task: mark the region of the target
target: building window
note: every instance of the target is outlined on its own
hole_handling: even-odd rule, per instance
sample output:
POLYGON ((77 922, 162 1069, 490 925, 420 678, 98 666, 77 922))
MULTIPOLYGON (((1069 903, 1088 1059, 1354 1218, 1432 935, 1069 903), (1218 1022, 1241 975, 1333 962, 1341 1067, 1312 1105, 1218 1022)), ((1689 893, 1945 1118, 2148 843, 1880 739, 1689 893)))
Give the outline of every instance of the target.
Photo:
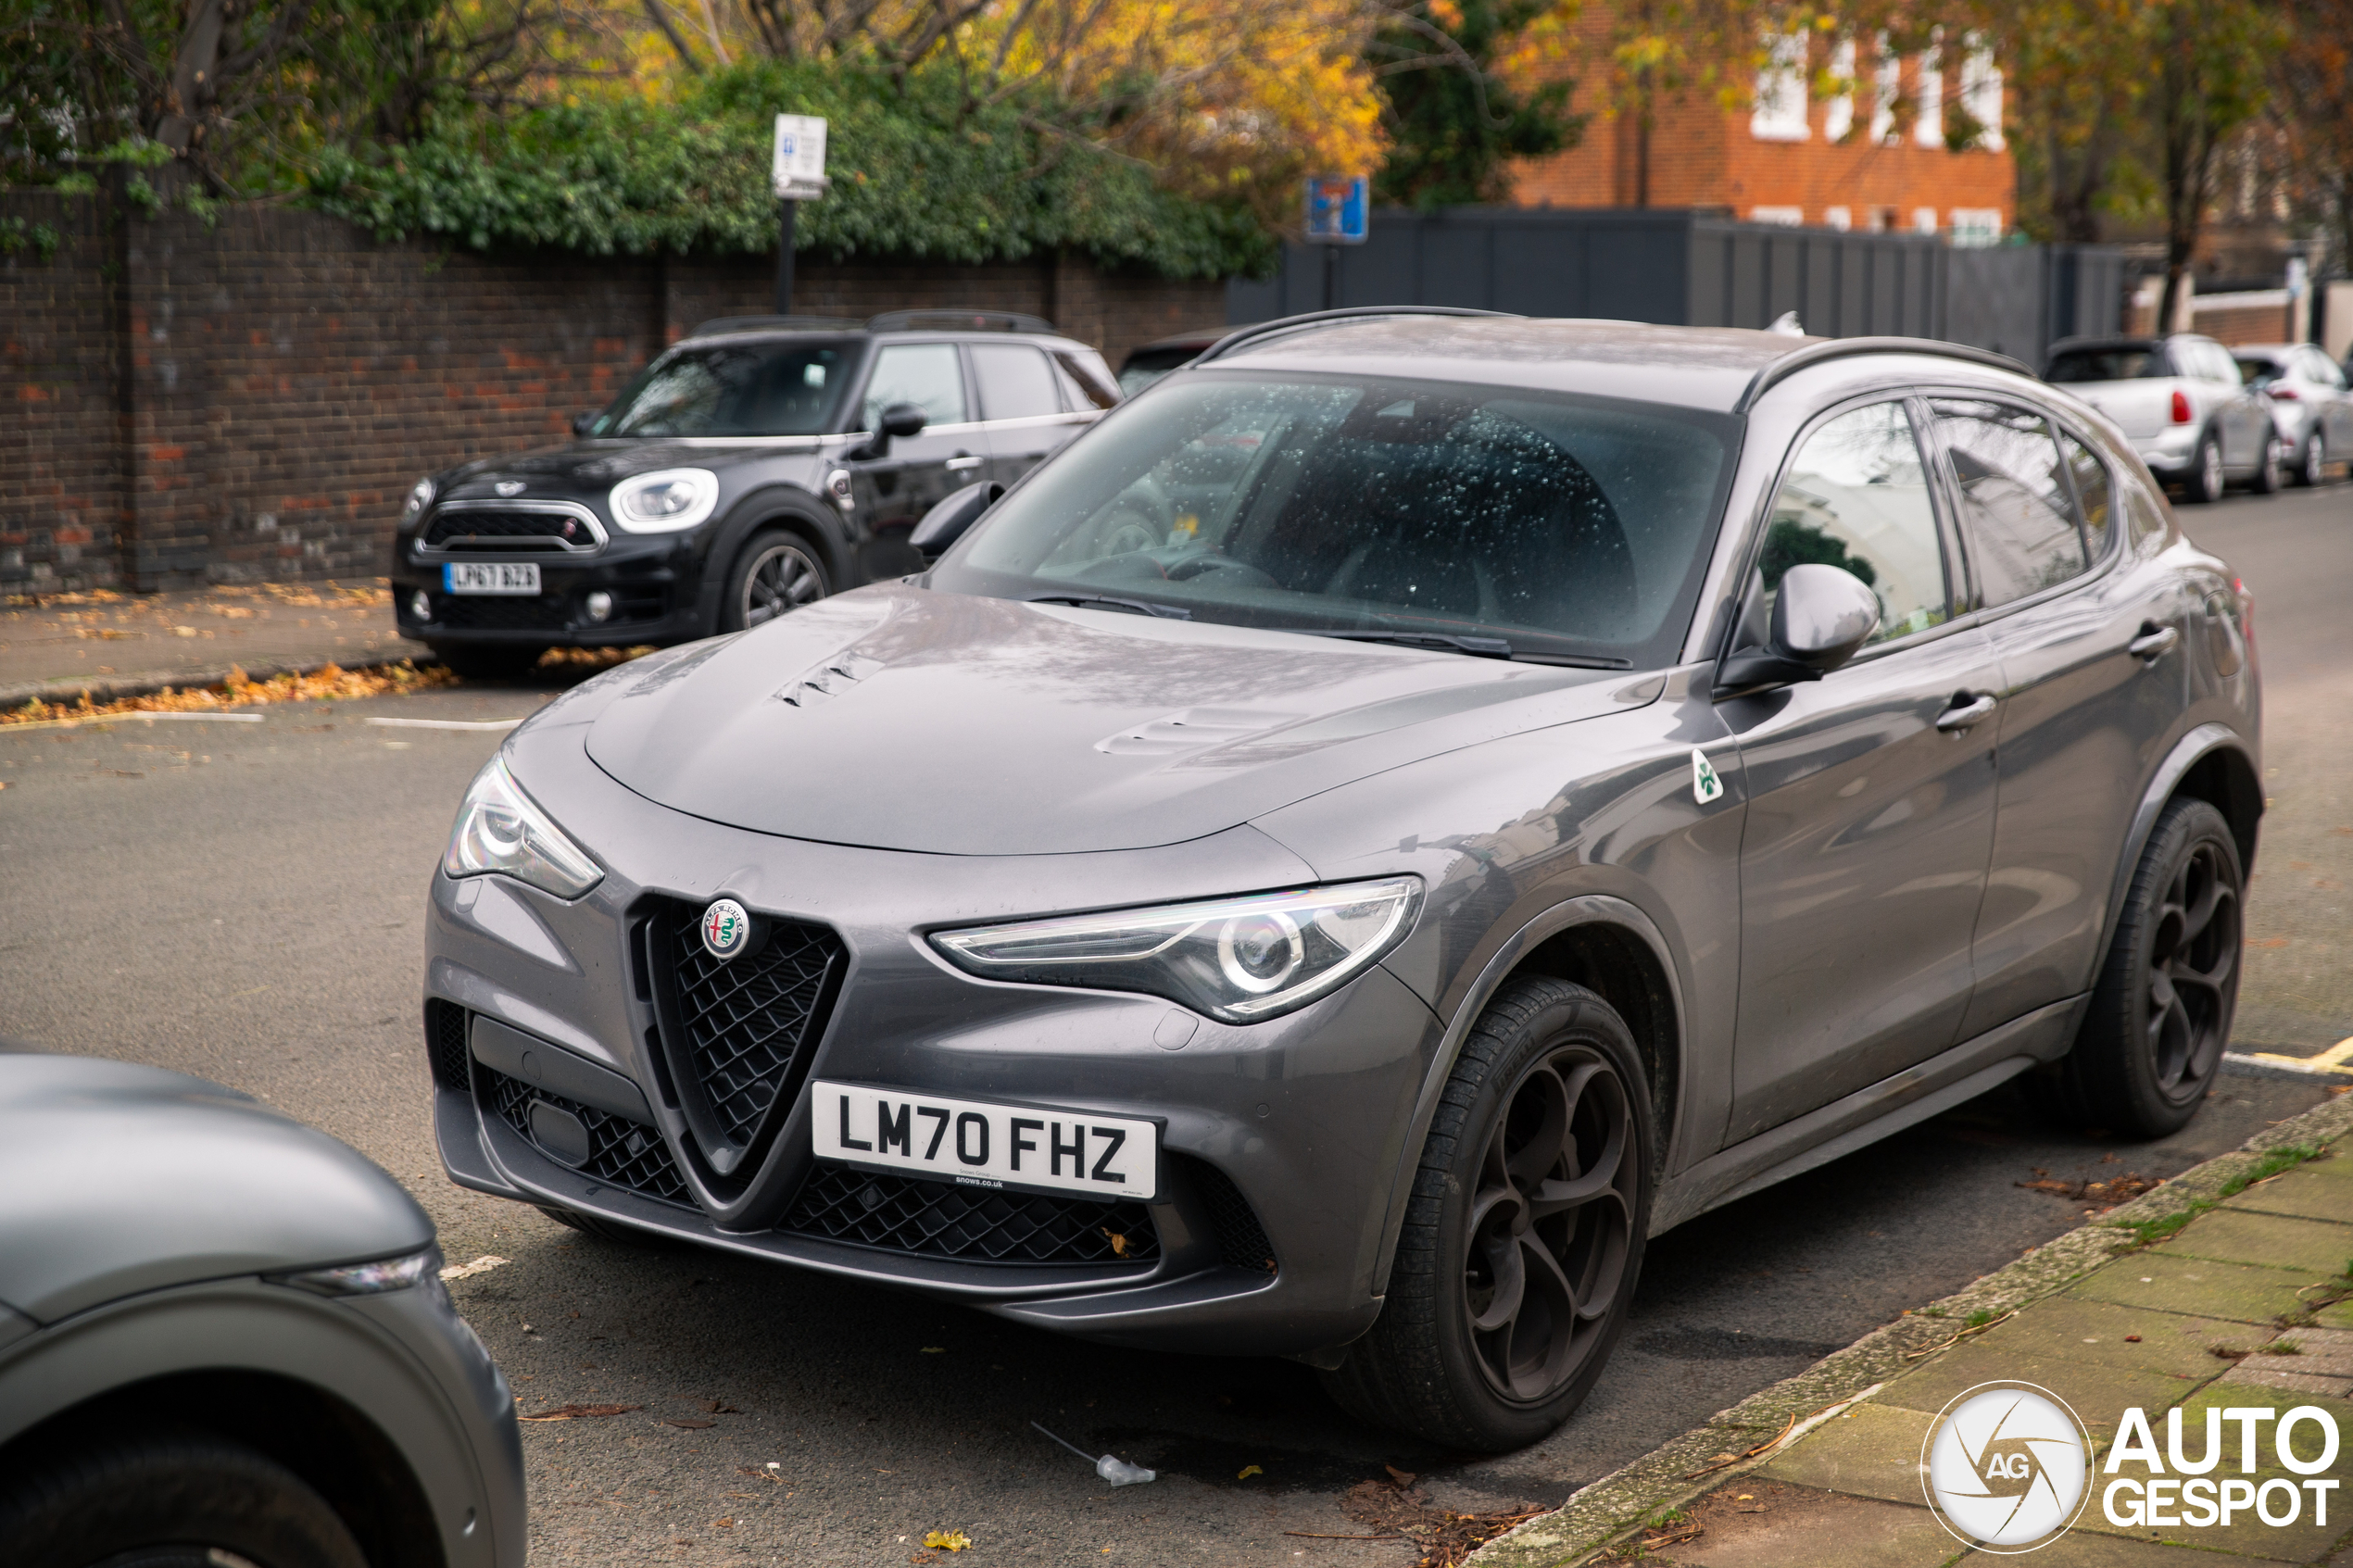
POLYGON ((1823 129, 1826 141, 1832 144, 1843 143, 1851 135, 1854 123, 1854 96, 1856 48, 1853 38, 1840 40, 1832 48, 1830 58, 1830 75, 1841 85, 1841 91, 1827 102, 1823 129))
POLYGON ((1921 147, 1939 147, 1944 141, 1944 60, 1941 44, 1932 44, 1919 60, 1918 113, 1913 131, 1915 144, 1921 147))
POLYGON ((1940 232, 1936 208, 1926 207, 1915 208, 1913 212, 1913 227, 1916 232, 1932 235, 1940 232))
POLYGON ((1875 91, 1869 139, 1874 144, 1894 144, 1895 138, 1894 109, 1901 94, 1901 58, 1891 50, 1886 34, 1881 33, 1875 43, 1875 91))
POLYGON ((1960 97, 1963 113, 1979 128, 1972 144, 1997 153, 2005 148, 2003 131, 2003 78, 1990 47, 1979 34, 1969 34, 1966 41, 1968 51, 1961 65, 1960 97))
POLYGON ((1802 226, 1804 221, 1803 207, 1791 206, 1758 206, 1751 209, 1749 220, 1755 223, 1794 227, 1802 226))
POLYGON ((1951 214, 1951 243, 1957 247, 1969 248, 1992 246, 1999 243, 2003 233, 2003 214, 1999 208, 1955 208, 1951 214))
POLYGON ((1806 80, 1807 39, 1806 32, 1796 30, 1769 36, 1766 41, 1766 57, 1756 77, 1751 132, 1756 140, 1795 142, 1809 140, 1806 80))
POLYGON ((1843 232, 1851 230, 1853 223, 1851 208, 1842 206, 1834 206, 1826 208, 1823 217, 1824 225, 1831 230, 1843 232))

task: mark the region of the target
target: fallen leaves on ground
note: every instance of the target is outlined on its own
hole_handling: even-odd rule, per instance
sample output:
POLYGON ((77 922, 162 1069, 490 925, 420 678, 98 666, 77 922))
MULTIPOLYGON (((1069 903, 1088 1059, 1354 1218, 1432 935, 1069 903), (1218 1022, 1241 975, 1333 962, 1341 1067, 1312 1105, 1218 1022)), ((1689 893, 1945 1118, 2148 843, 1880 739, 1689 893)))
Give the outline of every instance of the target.
POLYGON ((439 1272, 439 1277, 445 1282, 459 1280, 488 1272, 497 1267, 507 1265, 511 1261, 497 1255, 480 1255, 468 1263, 447 1266, 439 1272))
POLYGON ((211 711, 258 704, 319 700, 350 700, 384 695, 397 695, 456 684, 456 677, 438 665, 421 670, 406 660, 396 665, 348 671, 332 664, 307 674, 284 673, 261 682, 250 679, 240 667, 232 667, 228 679, 217 685, 182 690, 168 686, 157 693, 94 703, 86 692, 77 703, 49 703, 34 698, 19 708, 0 712, 0 725, 78 723, 145 713, 211 711))
POLYGON ((926 1533, 923 1545, 927 1549, 955 1552, 965 1549, 973 1545, 971 1538, 962 1531, 934 1531, 926 1533))
POLYGON ((708 1399, 701 1402, 705 1411, 714 1414, 723 1413, 744 1413, 739 1408, 730 1405, 720 1399, 708 1399))
POLYGON ((1252 1476, 1264 1474, 1263 1467, 1253 1463, 1247 1465, 1239 1471, 1237 1474, 1237 1480, 1246 1480, 1252 1476))
POLYGON ((609 1417, 641 1410, 643 1406, 617 1404, 568 1404, 547 1411, 517 1417, 521 1422, 542 1422, 609 1417))
POLYGON ((1415 1568, 1456 1568, 1479 1547, 1524 1522, 1553 1511, 1529 1504, 1496 1513, 1467 1513, 1431 1506, 1427 1494, 1412 1486, 1416 1475, 1384 1465, 1391 1479, 1364 1481, 1352 1487, 1342 1499, 1342 1511, 1380 1536, 1404 1537, 1423 1552, 1415 1568))
POLYGON ((2136 1198, 2160 1185, 2159 1179, 2127 1173, 2101 1181, 2087 1180, 2072 1183, 2051 1177, 2045 1168, 2033 1168, 2036 1180, 2015 1183, 2019 1187, 2065 1198, 2072 1201, 2092 1203, 2103 1209, 2112 1207, 2136 1198))

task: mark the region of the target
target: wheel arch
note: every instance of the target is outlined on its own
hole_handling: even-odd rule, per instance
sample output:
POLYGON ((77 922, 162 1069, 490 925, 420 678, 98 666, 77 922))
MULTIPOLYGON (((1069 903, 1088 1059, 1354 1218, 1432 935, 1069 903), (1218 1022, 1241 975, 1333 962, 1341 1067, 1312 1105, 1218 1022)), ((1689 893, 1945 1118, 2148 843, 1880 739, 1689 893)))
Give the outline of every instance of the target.
POLYGON ((2242 859, 2242 874, 2252 875, 2264 803, 2259 771, 2246 739, 2225 724, 2207 723, 2183 735, 2153 775, 2135 811, 2114 873, 2102 935, 2103 951, 2108 935, 2114 931, 2142 855, 2164 809, 2178 797, 2204 799, 2223 814, 2242 859))
POLYGON ((736 503, 711 539, 704 559, 698 606, 702 621, 714 631, 718 625, 728 576, 746 544, 762 531, 778 528, 796 533, 817 549, 835 593, 854 585, 855 555, 838 519, 826 516, 826 509, 817 498, 794 486, 774 485, 744 496, 736 503))

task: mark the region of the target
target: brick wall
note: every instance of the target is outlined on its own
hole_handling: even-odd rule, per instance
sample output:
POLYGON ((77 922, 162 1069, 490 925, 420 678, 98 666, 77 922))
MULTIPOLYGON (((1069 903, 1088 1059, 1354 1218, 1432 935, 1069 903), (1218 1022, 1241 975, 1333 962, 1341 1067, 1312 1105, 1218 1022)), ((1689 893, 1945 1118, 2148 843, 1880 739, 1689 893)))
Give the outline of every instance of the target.
MULTIPOLYGON (((232 208, 210 229, 184 212, 107 220, 96 200, 15 194, 0 199, 0 213, 48 223, 66 242, 48 261, 29 251, 0 258, 0 371, 19 416, 0 436, 0 594, 377 574, 401 497, 419 475, 465 459, 568 439, 571 415, 603 404, 653 353, 711 316, 761 312, 772 307, 773 259, 488 257, 417 244, 379 245, 337 219, 279 208, 232 208)), ((1112 276, 1066 261, 989 267, 802 265, 796 283, 796 310, 859 317, 896 308, 954 306, 1045 314, 1116 361, 1134 344, 1223 320, 1223 285, 1112 276)))

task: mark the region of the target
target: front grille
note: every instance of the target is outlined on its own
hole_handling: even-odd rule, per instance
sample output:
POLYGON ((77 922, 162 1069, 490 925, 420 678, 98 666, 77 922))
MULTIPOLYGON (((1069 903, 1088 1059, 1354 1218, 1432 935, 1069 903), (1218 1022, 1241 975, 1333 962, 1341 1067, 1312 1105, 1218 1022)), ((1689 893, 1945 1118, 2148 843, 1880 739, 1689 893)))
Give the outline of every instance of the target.
POLYGON ((1029 1194, 866 1172, 829 1160, 819 1160, 794 1200, 782 1229, 787 1232, 887 1250, 999 1264, 1042 1265, 1122 1265, 1150 1262, 1160 1255, 1159 1238, 1146 1208, 1140 1203, 1029 1194))
POLYGON ((689 1119, 707 1153, 749 1149, 761 1137, 773 1107, 789 1103, 806 1072, 808 1052, 820 1034, 845 952, 837 936, 824 926, 766 916, 758 917, 764 933, 759 949, 730 960, 716 959, 704 947, 698 930, 703 905, 669 899, 652 916, 648 945, 663 994, 663 1040, 673 1075, 698 1093, 686 1098, 689 1119))
POLYGON ((1247 1199, 1226 1172, 1209 1162, 1172 1152, 1167 1156, 1172 1165, 1180 1167, 1208 1212, 1227 1265, 1270 1275, 1277 1272, 1277 1261, 1269 1237, 1247 1199))
POLYGON ((434 997, 425 1003, 427 1047, 436 1082, 447 1088, 465 1090, 471 1087, 467 1011, 461 1006, 434 997))
POLYGON ((530 596, 434 595, 432 598, 433 621, 423 631, 444 628, 464 630, 539 631, 556 632, 566 629, 569 616, 564 599, 551 595, 530 596))
POLYGON ((561 554, 579 553, 596 548, 601 542, 594 531, 576 517, 564 512, 503 509, 493 511, 461 509, 441 511, 428 526, 422 543, 432 549, 472 552, 561 554))
POLYGON ((577 1116, 588 1131, 592 1153, 587 1161, 574 1168, 588 1176, 657 1200, 686 1208, 694 1208, 684 1181, 659 1131, 652 1127, 545 1091, 486 1067, 478 1068, 492 1110, 522 1137, 538 1147, 530 1128, 529 1107, 535 1098, 577 1116))

